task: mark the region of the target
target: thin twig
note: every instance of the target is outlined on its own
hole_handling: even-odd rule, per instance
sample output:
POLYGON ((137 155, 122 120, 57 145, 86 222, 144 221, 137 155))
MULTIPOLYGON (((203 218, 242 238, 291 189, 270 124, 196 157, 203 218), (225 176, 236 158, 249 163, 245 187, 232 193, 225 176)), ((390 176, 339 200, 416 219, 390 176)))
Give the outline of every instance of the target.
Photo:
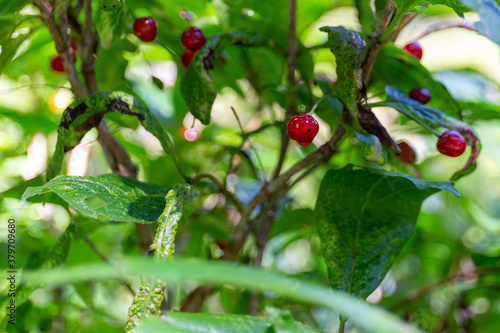
POLYGON ((458 22, 447 22, 431 26, 421 33, 421 34, 414 38, 415 41, 419 40, 424 37, 434 32, 440 31, 452 28, 463 28, 472 31, 477 31, 477 29, 473 23, 471 22, 464 21, 460 21, 458 22))
MULTIPOLYGON (((84 239, 85 241, 96 254, 101 260, 111 265, 110 261, 107 258, 99 249, 93 241, 87 236, 85 236, 84 239)), ((135 293, 129 283, 125 281, 120 279, 120 282, 128 289, 132 296, 135 296, 135 293)))
POLYGON ((235 197, 233 193, 229 192, 225 186, 214 176, 210 174, 204 173, 197 175, 191 179, 191 183, 195 183, 204 178, 208 178, 209 179, 218 187, 220 191, 234 203, 237 210, 241 213, 245 210, 239 200, 235 197))
POLYGON ((392 16, 396 8, 394 4, 391 0, 388 0, 386 4, 383 12, 379 21, 371 38, 371 41, 369 47, 362 65, 362 70, 363 82, 366 84, 368 81, 369 77, 377 56, 380 49, 384 42, 379 42, 378 38, 384 34, 391 21, 392 16))
POLYGON ((408 13, 410 14, 405 14, 402 18, 400 23, 396 28, 389 36, 387 40, 389 42, 394 42, 397 38, 402 30, 417 16, 417 13, 408 13))
POLYGON ((266 181, 265 177, 263 164, 257 151, 250 140, 243 127, 238 115, 237 114, 233 106, 230 107, 236 119, 245 141, 248 141, 251 149, 253 150, 256 156, 258 162, 261 169, 262 176, 264 177, 264 181, 266 181))
POLYGON ((92 32, 92 15, 91 0, 84 0, 84 14, 83 45, 83 49, 81 52, 82 64, 82 73, 84 78, 90 94, 96 94, 98 91, 96 79, 95 74, 94 57, 95 49, 94 36, 92 32))

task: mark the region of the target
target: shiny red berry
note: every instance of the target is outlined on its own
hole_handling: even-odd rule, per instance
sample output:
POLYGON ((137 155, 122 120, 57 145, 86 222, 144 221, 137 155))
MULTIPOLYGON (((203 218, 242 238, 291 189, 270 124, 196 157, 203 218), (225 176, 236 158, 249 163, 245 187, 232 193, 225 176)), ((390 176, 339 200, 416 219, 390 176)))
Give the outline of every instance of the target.
POLYGON ((420 60, 422 57, 423 52, 422 49, 421 45, 417 42, 415 42, 413 43, 407 44, 404 48, 405 51, 414 56, 420 60))
POLYGON ((308 115, 296 115, 290 119, 287 125, 287 132, 290 138, 298 142, 302 146, 306 146, 310 144, 313 140, 317 134, 319 130, 319 125, 317 121, 312 116, 308 115))
POLYGON ((51 68, 53 71, 61 73, 64 72, 64 68, 61 57, 58 54, 57 56, 53 56, 50 63, 51 68))
POLYGON ((155 21, 151 18, 146 16, 146 17, 139 18, 134 21, 133 28, 133 33, 141 40, 145 42, 151 42, 156 38, 157 34, 157 25, 155 21))
POLYGON ((410 98, 423 104, 424 104, 428 103, 431 99, 431 96, 430 91, 424 88, 417 88, 410 91, 409 96, 410 98))
POLYGON ((181 57, 182 64, 187 68, 191 62, 195 54, 195 52, 188 50, 184 50, 184 51, 181 57))
POLYGON ((181 36, 181 42, 183 46, 189 50, 196 52, 199 49, 205 44, 206 40, 202 32, 199 28, 195 27, 187 27, 183 32, 181 36))
POLYGON ((396 155, 397 158, 404 163, 408 164, 412 164, 415 162, 416 158, 416 154, 414 150, 407 142, 403 141, 397 144, 401 150, 401 153, 396 155))
POLYGON ((439 152, 447 156, 454 157, 459 156, 463 154, 466 148, 466 142, 463 136, 459 132, 451 130, 442 134, 439 138, 436 145, 439 152))

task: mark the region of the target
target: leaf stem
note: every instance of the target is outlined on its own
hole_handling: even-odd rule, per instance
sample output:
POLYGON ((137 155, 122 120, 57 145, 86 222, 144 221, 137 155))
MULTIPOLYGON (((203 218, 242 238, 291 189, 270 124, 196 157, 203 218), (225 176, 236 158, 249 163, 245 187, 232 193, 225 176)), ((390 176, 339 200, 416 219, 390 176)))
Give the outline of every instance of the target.
POLYGON ((340 316, 339 318, 340 322, 339 324, 339 328, 338 332, 340 333, 344 333, 345 325, 345 324, 347 320, 344 318, 340 316))
MULTIPOLYGON (((397 12, 396 17, 393 19, 388 27, 380 38, 381 42, 385 42, 391 33, 396 27, 399 23, 404 15, 405 15, 407 10, 412 6, 415 1, 416 0, 410 0, 408 1, 407 1, 403 8, 397 12)), ((393 0, 388 0, 391 1, 393 0)))

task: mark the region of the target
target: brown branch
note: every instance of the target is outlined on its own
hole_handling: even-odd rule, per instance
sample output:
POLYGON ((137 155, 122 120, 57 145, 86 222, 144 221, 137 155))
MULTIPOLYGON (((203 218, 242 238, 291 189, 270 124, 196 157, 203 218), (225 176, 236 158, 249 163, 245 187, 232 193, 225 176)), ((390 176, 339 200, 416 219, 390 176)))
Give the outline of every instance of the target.
MULTIPOLYGON (((74 64, 74 58, 70 51, 70 39, 66 31, 60 29, 56 25, 54 18, 45 5, 44 0, 35 0, 34 3, 39 8, 43 22, 47 27, 54 41, 57 52, 62 60, 66 75, 71 85, 71 88, 76 98, 81 98, 88 95, 87 89, 84 86, 77 74, 74 64)), ((61 24, 67 26, 67 11, 60 20, 61 24)), ((61 10, 67 10, 65 5, 61 5, 61 10)))
POLYGON ((237 210, 241 213, 245 210, 244 209, 241 204, 239 200, 235 197, 233 193, 229 192, 225 186, 214 176, 210 174, 203 173, 197 175, 191 179, 191 183, 193 184, 199 181, 204 178, 208 178, 209 179, 218 187, 220 191, 234 203, 237 210))
POLYGON ((95 76, 94 55, 96 48, 94 38, 92 31, 92 15, 91 0, 84 0, 84 18, 83 41, 83 49, 81 50, 82 68, 82 73, 84 78, 90 94, 94 94, 98 92, 96 80, 95 76))
POLYGON ((385 6, 384 10, 380 19, 371 38, 371 42, 362 65, 362 69, 363 81, 364 83, 368 82, 369 77, 377 56, 380 49, 384 42, 379 42, 378 38, 382 36, 387 29, 391 20, 393 14, 396 8, 394 4, 391 0, 388 0, 385 6))
POLYGON ((417 16, 417 13, 408 13, 410 14, 406 14, 402 17, 401 21, 394 31, 390 34, 387 40, 388 41, 394 42, 397 38, 402 30, 417 16))
POLYGON ((413 39, 416 41, 426 36, 431 33, 438 31, 440 31, 452 28, 462 28, 473 31, 477 31, 477 30, 473 23, 464 21, 460 21, 458 22, 447 22, 431 26, 428 28, 426 30, 416 37, 413 39))

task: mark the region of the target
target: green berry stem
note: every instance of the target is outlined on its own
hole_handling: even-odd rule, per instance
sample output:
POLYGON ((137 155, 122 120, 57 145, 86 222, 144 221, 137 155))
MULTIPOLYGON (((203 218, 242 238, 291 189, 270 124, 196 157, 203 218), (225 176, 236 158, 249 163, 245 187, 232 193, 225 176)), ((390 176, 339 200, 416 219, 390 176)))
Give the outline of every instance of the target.
POLYGON ((341 100, 339 96, 335 94, 331 93, 324 95, 316 101, 316 102, 311 109, 307 114, 310 115, 312 115, 320 104, 327 98, 329 97, 333 97, 339 99, 337 100, 341 100))

